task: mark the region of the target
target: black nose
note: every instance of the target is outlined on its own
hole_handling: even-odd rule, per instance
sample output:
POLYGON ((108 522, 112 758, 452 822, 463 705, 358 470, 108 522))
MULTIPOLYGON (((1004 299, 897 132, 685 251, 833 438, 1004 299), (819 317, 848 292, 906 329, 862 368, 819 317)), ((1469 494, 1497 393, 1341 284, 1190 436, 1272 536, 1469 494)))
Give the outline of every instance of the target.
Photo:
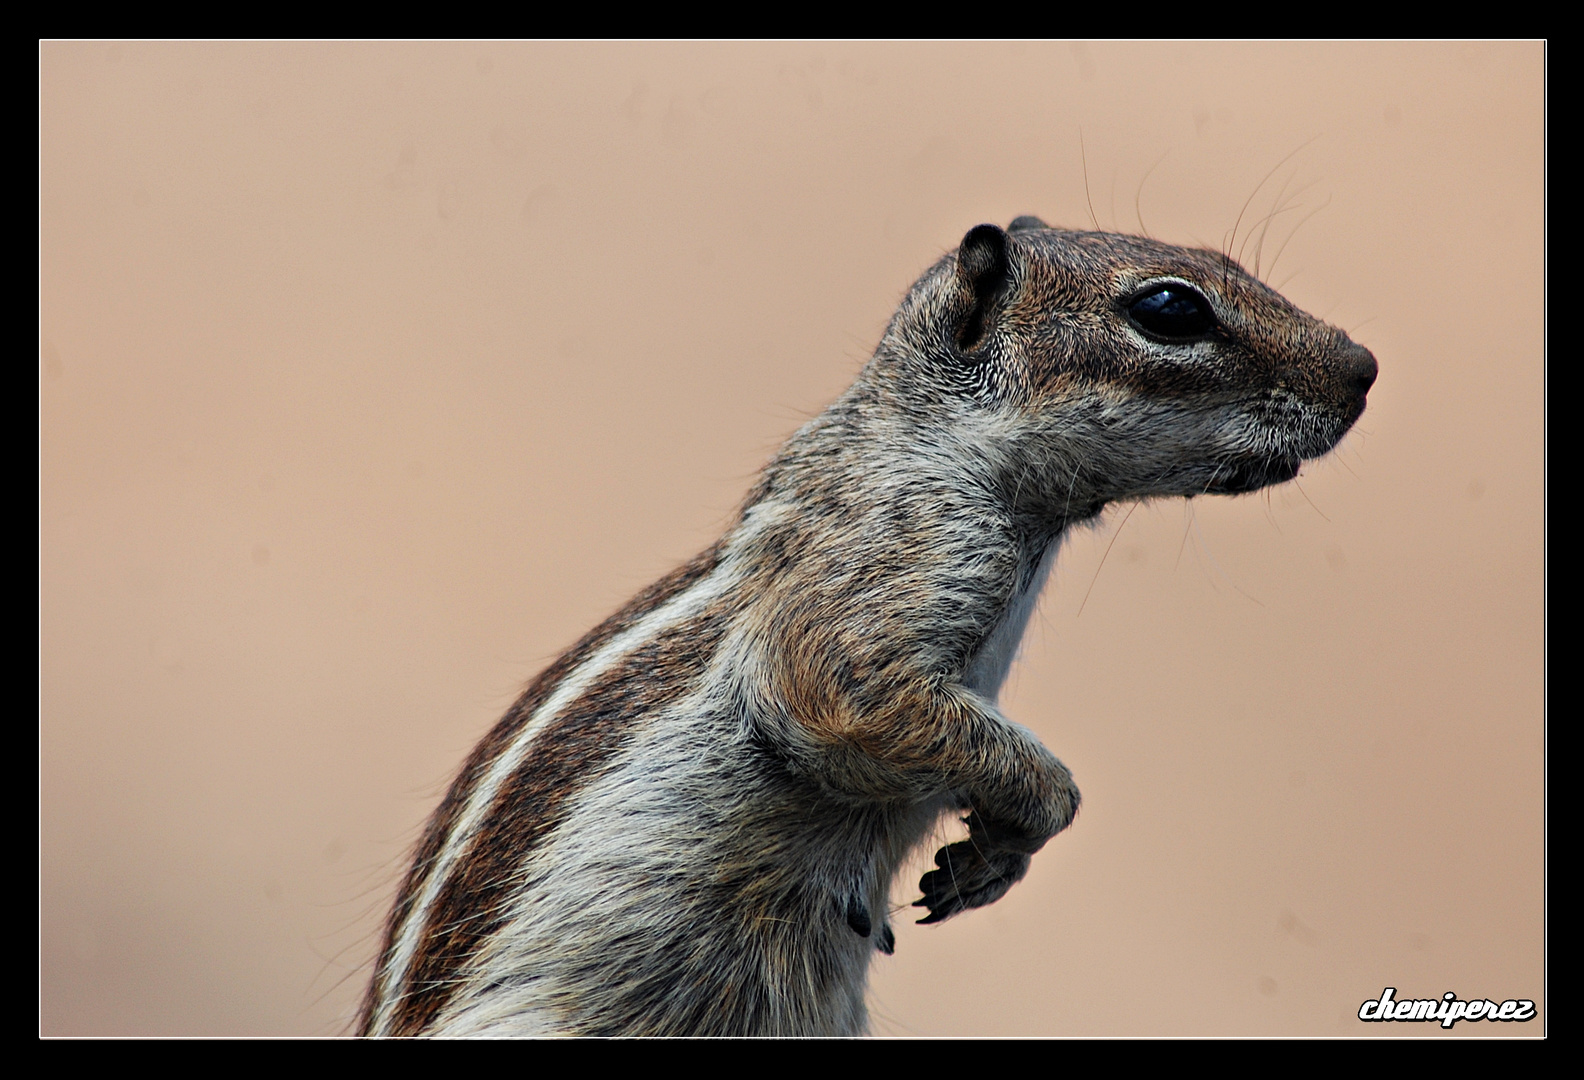
POLYGON ((1354 344, 1343 355, 1343 373, 1356 393, 1361 396, 1367 393, 1377 378, 1378 365, 1372 353, 1364 347, 1354 344))
POLYGON ((1375 362, 1375 354, 1363 346, 1348 342, 1340 355, 1342 382, 1357 396, 1362 397, 1370 391, 1370 386, 1375 385, 1375 376, 1381 369, 1375 362))

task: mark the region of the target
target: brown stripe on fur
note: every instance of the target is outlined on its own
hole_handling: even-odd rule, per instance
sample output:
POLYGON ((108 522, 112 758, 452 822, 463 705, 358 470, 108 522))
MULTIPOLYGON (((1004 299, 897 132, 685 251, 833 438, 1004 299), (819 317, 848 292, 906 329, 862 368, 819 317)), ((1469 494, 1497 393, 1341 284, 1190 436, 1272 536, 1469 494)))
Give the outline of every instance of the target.
MULTIPOLYGON (((511 744, 521 729, 549 698, 564 679, 620 633, 676 595, 708 575, 718 566, 722 545, 718 543, 649 587, 585 636, 536 677, 470 756, 429 821, 384 932, 377 972, 363 1003, 357 1029, 358 1035, 369 1036, 379 1001, 394 989, 385 985, 397 933, 405 924, 446 841, 475 788, 489 770, 491 763, 511 744)), ((410 1034, 407 1017, 412 1010, 404 1003, 395 1020, 396 1034, 410 1034)), ((418 958, 408 968, 407 983, 412 986, 418 958)), ((507 785, 506 795, 515 790, 515 783, 507 785)), ((537 759, 531 754, 525 767, 537 759)))
POLYGON ((420 945, 411 962, 401 1004, 392 1022, 392 1035, 421 1034, 450 999, 459 970, 503 921, 517 871, 533 847, 560 824, 578 791, 601 776, 638 730, 639 722, 691 688, 705 669, 728 624, 732 601, 727 598, 640 646, 581 694, 538 734, 520 768, 502 789, 469 850, 436 896, 420 945))

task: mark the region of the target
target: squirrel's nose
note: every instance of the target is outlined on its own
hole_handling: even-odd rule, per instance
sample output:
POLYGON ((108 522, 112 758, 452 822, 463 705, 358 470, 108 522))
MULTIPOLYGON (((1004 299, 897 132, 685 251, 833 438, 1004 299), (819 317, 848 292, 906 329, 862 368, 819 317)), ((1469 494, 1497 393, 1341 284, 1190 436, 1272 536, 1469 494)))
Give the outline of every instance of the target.
POLYGON ((1344 377, 1359 396, 1366 395, 1378 376, 1378 365, 1372 353, 1362 346, 1353 343, 1350 348, 1344 352, 1342 359, 1344 377))

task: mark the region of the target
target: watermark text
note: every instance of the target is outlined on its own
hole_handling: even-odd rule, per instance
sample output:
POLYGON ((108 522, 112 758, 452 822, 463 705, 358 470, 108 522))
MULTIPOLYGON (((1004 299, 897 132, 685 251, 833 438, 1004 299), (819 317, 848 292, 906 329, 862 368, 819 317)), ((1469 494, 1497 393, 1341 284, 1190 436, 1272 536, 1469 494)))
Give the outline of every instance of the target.
POLYGON ((1439 999, 1394 1000, 1396 988, 1386 987, 1378 999, 1365 1000, 1359 1008, 1358 1019, 1368 1022, 1435 1022, 1450 1030, 1459 1020, 1470 1021, 1487 1020, 1505 1022, 1521 1022, 1533 1019, 1537 1013, 1533 1000, 1506 1000, 1500 1003, 1486 999, 1461 1000, 1450 990, 1439 999))

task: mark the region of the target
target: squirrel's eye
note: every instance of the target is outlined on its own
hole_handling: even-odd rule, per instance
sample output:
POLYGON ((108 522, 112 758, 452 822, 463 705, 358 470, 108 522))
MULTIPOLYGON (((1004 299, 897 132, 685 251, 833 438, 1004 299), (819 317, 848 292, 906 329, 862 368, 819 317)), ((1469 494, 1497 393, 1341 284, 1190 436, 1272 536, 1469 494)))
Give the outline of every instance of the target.
POLYGON ((1218 325, 1209 303, 1201 294, 1184 285, 1172 283, 1158 286, 1131 301, 1127 309, 1129 315, 1140 328, 1153 336, 1174 341, 1188 341, 1200 339, 1211 333, 1218 325))

